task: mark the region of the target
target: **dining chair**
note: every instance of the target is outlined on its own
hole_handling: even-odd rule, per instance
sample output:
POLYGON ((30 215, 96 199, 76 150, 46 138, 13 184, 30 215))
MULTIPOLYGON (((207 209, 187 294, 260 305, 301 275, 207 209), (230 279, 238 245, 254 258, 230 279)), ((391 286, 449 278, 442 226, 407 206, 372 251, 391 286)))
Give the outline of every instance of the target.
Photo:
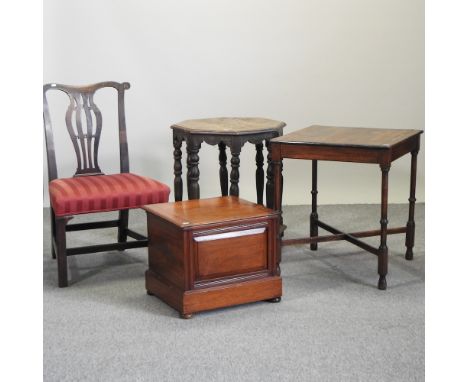
POLYGON ((58 269, 58 287, 68 287, 68 274, 67 257, 80 254, 145 247, 149 244, 146 237, 128 228, 129 210, 148 204, 168 202, 170 188, 159 181, 130 172, 124 105, 124 92, 130 88, 129 82, 120 83, 108 81, 85 86, 71 86, 52 83, 43 85, 43 112, 48 171, 51 219, 52 258, 57 259, 58 269), (105 88, 112 88, 117 91, 118 133, 120 160, 120 173, 107 175, 102 172, 98 160, 98 153, 103 123, 102 113, 94 101, 95 92, 105 88), (52 125, 46 93, 53 90, 64 92, 68 96, 69 104, 65 114, 65 126, 71 139, 77 163, 75 174, 71 177, 66 178, 58 176, 52 125), (68 248, 66 242, 66 232, 117 227, 117 242, 68 248), (67 224, 76 215, 104 212, 119 211, 118 218, 113 220, 67 224), (127 240, 128 237, 136 240, 127 240))

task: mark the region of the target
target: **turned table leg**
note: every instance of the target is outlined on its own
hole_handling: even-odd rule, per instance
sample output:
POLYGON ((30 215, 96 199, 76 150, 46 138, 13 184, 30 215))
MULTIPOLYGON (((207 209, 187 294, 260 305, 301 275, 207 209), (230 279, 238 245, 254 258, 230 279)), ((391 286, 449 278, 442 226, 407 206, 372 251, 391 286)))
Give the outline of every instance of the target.
MULTIPOLYGON (((312 210, 310 216, 310 237, 318 236, 318 227, 317 222, 318 218, 317 207, 317 193, 318 195, 317 186, 317 160, 312 160, 312 192, 311 190, 312 198, 312 210)), ((310 243, 310 250, 317 250, 317 243, 310 243)))
POLYGON ((230 148, 231 152, 231 166, 230 181, 231 185, 230 186, 229 195, 235 196, 239 196, 239 177, 240 155, 240 148, 232 147, 230 148))
POLYGON ((264 181, 264 172, 263 167, 264 163, 263 148, 263 143, 255 144, 256 148, 256 167, 257 165, 256 174, 256 182, 257 200, 257 204, 263 204, 264 181))
POLYGON ((407 260, 413 260, 413 252, 415 233, 415 224, 414 217, 416 197, 415 198, 416 183, 417 159, 418 151, 416 150, 411 152, 411 172, 410 187, 409 208, 409 215, 407 225, 406 235, 406 239, 405 244, 407 248, 405 256, 407 260))
POLYGON ((187 172, 188 194, 188 199, 200 199, 199 176, 199 170, 198 166, 199 162, 199 158, 198 154, 201 144, 189 141, 187 143, 187 172))
POLYGON ((219 174, 220 184, 222 196, 227 196, 228 194, 228 171, 226 166, 227 162, 226 149, 226 145, 222 142, 221 141, 218 145, 219 149, 219 166, 220 164, 219 174))
MULTIPOLYGON (((278 228, 281 229, 282 225, 282 167, 282 163, 281 159, 272 161, 271 162, 273 168, 274 192, 273 203, 272 207, 274 210, 279 212, 279 217, 278 228)), ((278 246, 276 270, 276 274, 279 276, 281 273, 280 265, 281 259, 281 235, 279 231, 277 239, 278 241, 278 246)))
POLYGON ((265 143, 265 144, 267 148, 267 172, 266 179, 267 177, 266 188, 266 206, 271 209, 273 209, 274 199, 274 170, 272 160, 271 145, 268 139, 265 143))
POLYGON ((387 230, 388 222, 387 218, 388 204, 388 176, 390 167, 389 163, 385 165, 380 165, 382 174, 381 195, 381 217, 380 221, 381 227, 380 244, 378 258, 378 272, 379 276, 378 289, 383 290, 387 288, 386 276, 388 271, 388 249, 386 241, 387 241, 387 230))
POLYGON ((182 153, 181 148, 182 144, 182 140, 174 135, 173 140, 174 152, 173 150, 174 162, 174 195, 175 201, 181 201, 183 196, 183 181, 181 176, 182 174, 182 162, 181 164, 182 153))

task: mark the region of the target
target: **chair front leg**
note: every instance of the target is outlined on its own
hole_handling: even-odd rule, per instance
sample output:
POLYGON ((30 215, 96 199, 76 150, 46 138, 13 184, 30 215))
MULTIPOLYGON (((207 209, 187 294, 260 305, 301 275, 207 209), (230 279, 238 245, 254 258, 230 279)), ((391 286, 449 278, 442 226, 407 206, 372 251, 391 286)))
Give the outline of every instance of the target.
POLYGON ((55 243, 57 260, 58 272, 58 287, 67 287, 68 285, 67 255, 66 250, 66 225, 69 218, 65 217, 55 217, 55 243))
POLYGON ((119 216, 118 237, 118 243, 122 243, 127 241, 128 223, 129 217, 129 210, 120 210, 119 212, 119 216))
POLYGON ((55 214, 51 206, 50 208, 50 212, 51 232, 51 251, 52 259, 56 259, 55 244, 54 246, 56 233, 55 218, 55 214))

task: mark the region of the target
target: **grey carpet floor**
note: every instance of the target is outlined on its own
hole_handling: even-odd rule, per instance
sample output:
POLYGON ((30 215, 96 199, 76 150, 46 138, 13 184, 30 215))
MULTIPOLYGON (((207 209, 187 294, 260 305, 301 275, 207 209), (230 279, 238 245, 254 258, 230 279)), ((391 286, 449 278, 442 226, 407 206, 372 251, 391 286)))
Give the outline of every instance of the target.
MULTIPOLYGON (((197 314, 190 320, 182 320, 174 310, 156 298, 146 295, 144 281, 147 260, 146 249, 69 257, 70 287, 61 289, 56 287, 56 265, 50 254, 50 228, 48 211, 44 211, 44 381, 411 381, 424 381, 424 205, 419 203, 416 207, 416 241, 413 262, 405 261, 404 235, 389 236, 390 259, 387 292, 376 289, 377 277, 377 258, 346 242, 321 243, 317 252, 310 252, 305 245, 286 247, 283 251, 282 269, 283 285, 283 301, 277 304, 261 302, 197 314)), ((379 205, 336 205, 318 207, 321 219, 337 228, 361 230, 378 228, 379 205)), ((309 206, 286 206, 283 219, 288 226, 286 238, 307 236, 309 206)), ((116 235, 115 231, 106 229, 92 232, 69 233, 69 245, 112 241, 116 235)), ((407 205, 389 205, 389 226, 406 225, 407 205)), ((145 233, 145 216, 140 210, 131 214, 131 225, 145 233)), ((377 244, 378 238, 369 238, 368 242, 377 244)))

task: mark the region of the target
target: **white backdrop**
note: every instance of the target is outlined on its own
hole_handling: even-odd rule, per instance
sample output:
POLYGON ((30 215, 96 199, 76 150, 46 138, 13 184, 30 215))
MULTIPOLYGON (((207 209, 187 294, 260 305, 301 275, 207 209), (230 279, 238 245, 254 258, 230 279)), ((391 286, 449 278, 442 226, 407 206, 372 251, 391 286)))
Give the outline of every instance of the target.
MULTIPOLYGON (((256 116, 284 120, 287 124, 285 133, 316 123, 333 125, 424 129, 424 0, 418 0, 239 0, 160 1, 86 0, 74 1, 44 0, 44 83, 85 84, 108 80, 129 81, 132 88, 125 93, 131 171, 158 179, 172 186, 172 140, 169 125, 185 119, 224 116, 256 116)), ((380 199, 380 170, 378 166, 319 162, 319 203, 377 203, 380 199)), ((311 164, 305 161, 286 160, 284 166, 284 204, 305 204, 310 202, 311 164)), ((202 197, 219 195, 217 156, 216 148, 203 144, 200 153, 200 184, 202 197)), ((118 170, 116 120, 111 108, 108 117, 104 109, 104 125, 100 163, 105 173, 112 173, 118 170)), ((409 156, 394 162, 390 174, 389 202, 406 202, 409 195, 409 156)), ((56 129, 56 143, 63 176, 72 176, 75 165, 70 143, 64 129, 64 108, 59 115, 53 115, 56 129)), ((241 197, 255 201, 255 149, 246 144, 241 155, 240 180, 241 197)), ((418 201, 424 201, 424 143, 419 156, 417 194, 418 201)), ((52 106, 67 106, 63 96, 51 96, 52 106)), ((44 205, 48 205, 46 164, 44 154, 44 205)), ((112 91, 96 98, 110 108, 112 91)))

